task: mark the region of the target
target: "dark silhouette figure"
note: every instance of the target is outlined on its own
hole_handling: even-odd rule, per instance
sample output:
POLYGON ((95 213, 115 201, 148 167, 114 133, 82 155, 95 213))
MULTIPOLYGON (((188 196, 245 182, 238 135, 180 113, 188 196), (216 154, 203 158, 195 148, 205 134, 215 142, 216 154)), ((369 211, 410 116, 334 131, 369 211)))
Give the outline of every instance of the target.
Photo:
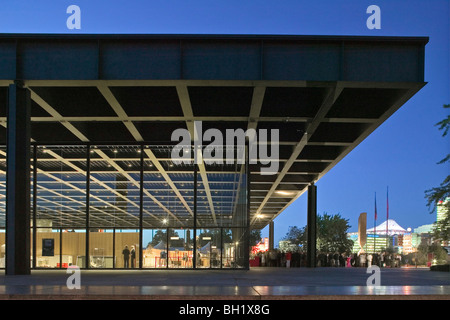
POLYGON ((128 246, 125 246, 125 247, 122 252, 124 260, 124 268, 129 268, 129 263, 130 253, 130 249, 129 251, 128 246))

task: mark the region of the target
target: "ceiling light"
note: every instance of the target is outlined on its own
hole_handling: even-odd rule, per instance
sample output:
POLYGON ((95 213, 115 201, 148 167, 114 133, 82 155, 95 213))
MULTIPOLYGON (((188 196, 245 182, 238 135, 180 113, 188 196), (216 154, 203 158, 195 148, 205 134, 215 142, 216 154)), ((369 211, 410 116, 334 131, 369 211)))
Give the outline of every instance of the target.
POLYGON ((275 191, 275 193, 281 195, 285 195, 290 196, 294 194, 294 192, 284 191, 283 191, 277 190, 279 191, 275 191))

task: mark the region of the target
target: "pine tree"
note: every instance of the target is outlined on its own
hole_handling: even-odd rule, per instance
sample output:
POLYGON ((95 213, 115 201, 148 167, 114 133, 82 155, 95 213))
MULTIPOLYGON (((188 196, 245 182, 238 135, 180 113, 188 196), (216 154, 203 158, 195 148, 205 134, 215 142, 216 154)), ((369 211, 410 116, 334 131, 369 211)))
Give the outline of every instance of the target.
MULTIPOLYGON (((440 201, 444 201, 450 197, 450 174, 442 182, 439 187, 435 187, 425 191, 425 197, 427 200, 427 205, 430 209, 430 213, 433 213, 437 205, 440 201)), ((434 233, 437 240, 450 241, 450 201, 447 201, 443 204, 446 205, 448 209, 446 215, 439 221, 435 225, 435 229, 434 233)), ((436 124, 436 126, 439 126, 439 130, 443 130, 442 136, 446 137, 450 129, 450 115, 448 115, 446 119, 444 119, 436 124)), ((445 158, 438 162, 438 164, 442 164, 450 162, 450 153, 445 158)), ((442 106, 445 108, 450 108, 450 104, 442 106)))

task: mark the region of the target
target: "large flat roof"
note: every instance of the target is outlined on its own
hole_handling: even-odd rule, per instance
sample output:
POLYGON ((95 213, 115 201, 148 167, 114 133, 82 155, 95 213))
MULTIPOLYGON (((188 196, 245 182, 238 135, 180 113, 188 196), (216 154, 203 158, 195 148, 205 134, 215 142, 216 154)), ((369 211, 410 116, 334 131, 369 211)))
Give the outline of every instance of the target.
MULTIPOLYGON (((7 86, 17 80, 30 89, 32 101, 31 137, 36 144, 72 145, 81 143, 126 145, 134 142, 153 145, 170 143, 172 131, 183 127, 193 132, 193 121, 202 121, 204 129, 280 129, 280 167, 277 175, 260 175, 260 164, 251 164, 251 228, 262 228, 323 176, 424 86, 424 53, 428 37, 299 36, 293 35, 110 35, 0 34, 0 125, 0 144, 6 141, 6 104, 7 86)), ((179 168, 159 165, 164 178, 170 180, 179 168)), ((161 164, 171 160, 155 155, 149 160, 161 164)), ((167 181, 173 190, 177 185, 167 181)), ((184 197, 178 189, 176 197, 184 197)), ((74 166, 77 159, 68 159, 74 166)), ((0 164, 4 168, 4 159, 0 164)))

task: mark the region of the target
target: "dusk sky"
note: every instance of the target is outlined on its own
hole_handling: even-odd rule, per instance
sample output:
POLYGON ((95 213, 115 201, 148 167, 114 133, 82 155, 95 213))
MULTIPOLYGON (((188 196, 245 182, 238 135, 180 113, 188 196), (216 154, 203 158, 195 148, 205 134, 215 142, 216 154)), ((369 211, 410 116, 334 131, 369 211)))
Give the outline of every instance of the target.
MULTIPOLYGON (((425 80, 428 84, 422 89, 317 183, 318 191, 318 213, 339 214, 350 221, 350 231, 357 231, 357 223, 360 212, 368 212, 368 228, 373 227, 374 207, 374 194, 377 193, 378 225, 386 219, 386 190, 389 186, 389 216, 405 228, 434 223, 436 215, 429 213, 424 196, 425 190, 439 185, 450 172, 449 164, 437 164, 450 150, 450 138, 443 138, 435 124, 446 117, 449 111, 442 107, 450 102, 450 0, 444 0, 347 0, 343 1, 329 0, 280 0, 171 0, 95 1, 77 0, 67 1, 3 1, 0 10, 0 33, 40 33, 97 34, 101 33, 184 34, 256 34, 404 36, 426 36, 430 38, 425 53, 425 80), (71 15, 65 12, 70 5, 78 5, 81 10, 81 29, 67 29, 66 20, 71 15), (378 5, 381 11, 381 29, 369 29, 365 22, 371 15, 365 12, 370 5, 378 5)), ((275 219, 275 244, 286 234, 289 226, 306 226, 306 193, 275 219)), ((262 236, 268 236, 268 228, 264 228, 262 236)))

